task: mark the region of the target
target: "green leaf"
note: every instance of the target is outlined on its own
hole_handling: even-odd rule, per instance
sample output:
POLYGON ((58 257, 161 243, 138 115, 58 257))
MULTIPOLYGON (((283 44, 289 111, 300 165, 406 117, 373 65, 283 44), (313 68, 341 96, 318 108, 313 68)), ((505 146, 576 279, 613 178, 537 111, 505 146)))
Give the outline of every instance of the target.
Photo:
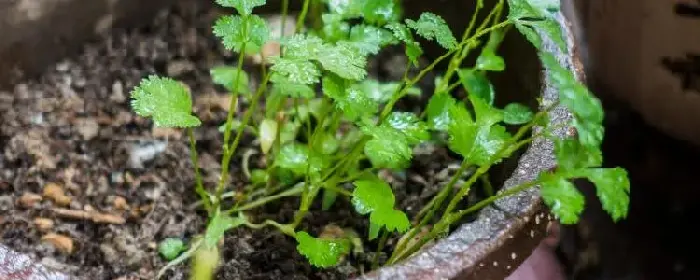
POLYGON ((502 111, 496 108, 491 106, 483 99, 477 96, 469 95, 468 97, 471 102, 475 112, 476 118, 476 123, 481 126, 490 126, 497 123, 503 121, 504 115, 502 111))
POLYGON ((374 223, 370 222, 369 230, 368 234, 368 238, 370 241, 375 239, 378 238, 380 232, 383 226, 382 225, 378 225, 374 223))
POLYGON ((216 3, 222 6, 227 7, 231 7, 237 9, 240 14, 245 15, 250 15, 254 7, 262 6, 266 4, 266 0, 216 0, 216 3))
POLYGON ((503 71, 505 68, 505 63, 504 59, 500 56, 496 55, 493 50, 488 49, 484 49, 484 50, 477 59, 476 64, 476 69, 480 70, 489 71, 503 71))
POLYGON ((256 15, 249 15, 244 17, 233 15, 228 15, 220 18, 216 21, 213 30, 214 34, 218 37, 221 38, 226 49, 234 51, 239 53, 243 52, 247 54, 254 54, 259 52, 264 44, 269 38, 269 29, 263 19, 256 15), (245 43, 245 50, 242 49, 245 43))
POLYGON ((281 43, 284 48, 284 58, 296 58, 310 60, 315 59, 324 47, 324 44, 322 39, 314 35, 297 33, 288 38, 284 39, 281 43))
POLYGON ((278 125, 277 121, 270 119, 264 119, 261 123, 259 129, 259 134, 261 149, 263 154, 267 154, 271 148, 277 137, 278 125))
POLYGON ((332 13, 343 15, 347 19, 363 17, 366 23, 379 25, 399 19, 400 7, 394 3, 394 0, 327 0, 329 9, 332 13))
POLYGON ((281 144, 283 144, 294 141, 302 125, 299 121, 295 120, 293 121, 284 122, 281 132, 280 136, 281 144))
POLYGON ((159 243, 158 247, 158 251, 166 260, 170 261, 174 259, 181 253, 186 250, 185 244, 181 239, 177 238, 167 238, 159 243))
MULTIPOLYGON (((388 102, 401 84, 395 82, 385 83, 381 83, 375 79, 367 78, 361 82, 352 86, 364 92, 369 98, 378 103, 384 103, 388 102)), ((407 90, 408 95, 420 96, 421 92, 420 88, 416 87, 411 88, 407 90)))
POLYGON ((445 49, 451 50, 457 47, 457 41, 444 19, 439 16, 429 12, 423 12, 417 22, 410 19, 406 19, 406 25, 415 30, 421 36, 429 40, 434 40, 445 49))
POLYGON ((470 114, 462 103, 452 103, 449 108, 448 111, 451 118, 448 121, 448 126, 447 131, 449 136, 448 145, 451 150, 461 155, 465 158, 469 156, 473 148, 479 128, 473 121, 470 114))
MULTIPOLYGON (((466 108, 460 103, 456 103, 451 106, 449 113, 451 117, 448 129, 449 138, 448 145, 451 150, 461 155, 470 162, 481 166, 487 165, 499 159, 494 156, 505 146, 510 136, 503 126, 493 125, 502 119, 502 113, 489 106, 478 97, 472 97, 472 102, 475 108, 476 118, 476 122, 474 122, 466 108)), ((498 156, 508 156, 504 154, 498 156)))
POLYGON ((564 171, 571 171, 582 168, 602 166, 602 152, 598 149, 593 149, 588 146, 583 146, 579 141, 572 139, 555 139, 554 143, 555 145, 555 152, 557 160, 558 168, 564 171))
POLYGON ((139 115, 143 117, 152 117, 156 127, 192 127, 201 125, 201 121, 196 117, 192 115, 192 100, 188 89, 182 84, 170 78, 162 78, 155 75, 151 75, 141 81, 140 85, 134 88, 131 94, 131 105, 134 111, 139 115))
POLYGON ((609 213, 613 220, 617 222, 619 220, 627 217, 629 205, 629 200, 630 184, 627 172, 624 168, 598 168, 588 169, 586 173, 588 179, 596 185, 597 193, 602 205, 603 209, 609 213))
POLYGON ((234 228, 238 226, 246 223, 245 219, 241 217, 234 218, 221 213, 219 213, 212 218, 207 227, 206 232, 204 238, 204 245, 208 248, 212 248, 216 247, 218 243, 224 235, 227 230, 234 228))
POLYGON ((328 46, 320 50, 316 58, 322 65, 324 69, 334 73, 345 79, 359 81, 365 78, 367 74, 365 67, 367 63, 366 56, 362 54, 358 48, 350 43, 340 41, 334 46, 328 46))
POLYGON ((268 174, 265 170, 259 169, 255 169, 251 171, 251 183, 256 184, 254 185, 266 183, 267 182, 269 178, 268 174))
POLYGON ((433 129, 441 131, 447 131, 450 123, 450 108, 458 102, 446 92, 438 92, 431 97, 426 108, 428 125, 433 129))
POLYGON ((350 43, 357 47, 362 54, 367 55, 375 55, 379 53, 380 48, 390 43, 393 38, 389 31, 372 26, 366 25, 357 25, 352 27, 349 37, 350 43))
POLYGON ((309 158, 309 151, 307 146, 297 143, 290 143, 282 146, 281 150, 274 163, 275 165, 285 169, 291 170, 297 174, 306 174, 309 158))
POLYGON ((353 183, 356 187, 353 193, 352 202, 357 212, 363 215, 371 213, 370 218, 371 229, 370 232, 370 240, 375 238, 383 225, 390 231, 395 231, 404 232, 410 227, 410 223, 405 213, 399 210, 394 209, 395 198, 390 186, 385 182, 376 178, 372 180, 357 181, 353 183))
POLYGON ((555 15, 560 9, 558 0, 507 0, 510 8, 508 18, 514 22, 516 27, 528 40, 532 42, 535 47, 541 50, 542 46, 542 39, 539 33, 543 33, 556 43, 562 52, 567 52, 567 47, 563 33, 559 24, 555 17, 555 15))
POLYGON ((538 33, 532 28, 531 27, 521 23, 516 22, 514 25, 519 32, 523 35, 524 35, 527 40, 531 42, 536 49, 540 50, 543 48, 543 44, 542 39, 538 33))
POLYGON ((270 82, 273 84, 272 91, 272 96, 286 96, 294 98, 312 98, 315 94, 314 89, 309 86, 310 85, 294 83, 288 80, 286 77, 273 73, 270 78, 270 82))
POLYGON ((301 231, 295 234, 295 237, 298 243, 297 250, 308 259, 311 264, 315 266, 324 268, 333 266, 337 264, 342 256, 346 254, 350 251, 350 244, 348 240, 344 239, 324 239, 311 237, 307 232, 301 231))
POLYGON ((412 35, 410 30, 403 24, 399 23, 391 23, 385 26, 385 27, 393 32, 395 38, 405 43, 405 52, 407 56, 414 66, 419 66, 418 58, 424 53, 419 43, 415 41, 412 35))
POLYGON ((406 137, 402 132, 392 128, 371 126, 363 126, 362 131, 367 135, 373 136, 365 145, 364 152, 374 167, 379 168, 388 168, 399 169, 406 168, 410 163, 412 152, 406 137))
POLYGON ((370 180, 354 181, 355 188, 353 192, 351 201, 356 211, 360 214, 365 215, 378 210, 386 208, 391 209, 394 207, 395 199, 392 189, 387 183, 377 178, 370 180))
POLYGON ((373 211, 370 215, 370 223, 386 227, 387 231, 397 231, 402 233, 407 231, 411 225, 408 219, 406 214, 402 211, 394 209, 389 208, 385 209, 382 209, 378 211, 373 211))
POLYGON ((384 27, 392 31, 394 37, 398 40, 406 43, 410 43, 415 42, 414 38, 411 32, 406 25, 403 24, 398 22, 393 22, 388 24, 384 27))
POLYGON ((506 131, 505 127, 498 125, 494 125, 490 127, 482 126, 479 129, 473 150, 471 152, 467 158, 474 163, 481 166, 490 164, 508 156, 508 154, 496 154, 504 148, 506 143, 512 136, 506 131))
POLYGON ((323 190, 322 203, 322 210, 324 211, 328 211, 332 206, 335 202, 337 198, 337 192, 333 190, 325 189, 323 190))
POLYGON ((278 57, 271 60, 274 66, 271 66, 270 70, 283 77, 291 83, 295 84, 310 85, 318 83, 321 73, 315 64, 308 60, 297 58, 282 58, 278 57))
POLYGON ((458 74, 462 85, 470 96, 476 96, 481 98, 486 101, 488 104, 492 105, 495 99, 495 90, 493 86, 487 77, 485 72, 483 71, 472 69, 461 69, 457 72, 458 74))
POLYGON ((556 59, 552 54, 545 52, 541 52, 540 57, 544 66, 548 69, 549 77, 554 85, 558 89, 560 103, 568 108, 574 115, 574 126, 576 127, 581 143, 585 145, 597 147, 602 143, 604 130, 602 123, 604 117, 604 113, 601 101, 597 98, 593 96, 585 86, 576 80, 572 73, 560 65, 556 59))
POLYGON ((342 78, 336 75, 326 75, 323 79, 323 93, 335 100, 335 106, 349 119, 353 121, 361 117, 373 114, 378 111, 378 103, 368 97, 367 93, 363 91, 360 87, 348 87, 348 82, 342 78))
POLYGON ((576 189, 574 185, 563 177, 546 173, 540 173, 541 187, 541 194, 544 201, 555 215, 557 216, 562 224, 574 224, 578 222, 579 216, 582 212, 584 208, 585 200, 582 194, 576 189))
POLYGON ((508 0, 508 5, 510 9, 508 17, 515 20, 526 18, 534 18, 548 16, 552 16, 560 10, 560 2, 557 0, 508 0))
POLYGON ((418 118, 415 114, 408 112, 392 112, 386 120, 386 124, 404 133, 409 144, 410 145, 415 145, 430 139, 430 134, 428 130, 428 126, 418 118))
POLYGON ((510 103, 503 108, 504 115, 503 119, 506 124, 514 125, 518 125, 527 123, 531 121, 534 115, 530 108, 522 104, 518 103, 510 103))
POLYGON ((333 134, 329 133, 324 133, 321 135, 320 142, 321 140, 320 147, 321 147, 320 152, 327 155, 333 154, 337 152, 339 147, 339 141, 333 134))
POLYGON ((249 82, 249 77, 245 71, 240 71, 240 74, 236 67, 228 66, 218 66, 210 69, 210 74, 214 83, 224 86, 224 88, 230 92, 245 93, 250 93, 249 82))
POLYGON ((360 3, 364 2, 363 9, 363 16, 366 22, 380 25, 394 20, 398 20, 399 16, 398 11, 399 7, 395 5, 394 0, 353 0, 350 2, 360 3))
POLYGON ((322 20, 323 24, 322 31, 324 35, 324 40, 328 42, 335 42, 348 39, 348 35, 351 28, 349 24, 343 20, 343 16, 338 14, 322 14, 322 20))

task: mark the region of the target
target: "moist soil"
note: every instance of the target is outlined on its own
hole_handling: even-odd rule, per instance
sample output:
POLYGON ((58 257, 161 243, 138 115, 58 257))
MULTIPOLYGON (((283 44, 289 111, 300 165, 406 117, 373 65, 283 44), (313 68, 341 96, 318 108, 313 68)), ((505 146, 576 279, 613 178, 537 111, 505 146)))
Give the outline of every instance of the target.
MULTIPOLYGON (((45 265, 85 279, 150 279, 165 263, 157 253, 157 243, 167 237, 189 239, 205 229, 204 213, 198 211, 188 146, 180 130, 154 129, 151 121, 136 116, 129 107, 129 91, 149 74, 167 75, 185 83, 191 88, 195 104, 195 112, 203 121, 203 126, 196 129, 197 147, 205 181, 211 186, 218 179, 222 137, 217 129, 225 118, 229 100, 224 90, 210 83, 209 68, 223 64, 234 65, 237 58, 225 49, 211 33, 211 24, 221 12, 191 4, 180 4, 163 11, 146 27, 135 29, 116 29, 99 40, 87 44, 80 55, 51 66, 40 78, 17 84, 13 91, 0 93, 0 208, 13 214, 0 217, 0 242, 17 251, 27 253, 45 265), (66 217, 55 209, 82 211, 97 210, 108 217, 101 222, 66 217), (39 199, 48 186, 59 187, 65 195, 39 199), (49 233, 61 234, 67 239, 45 238, 49 233)), ((375 242, 364 243, 364 253, 348 255, 337 268, 321 270, 312 267, 296 250, 296 241, 271 229, 252 230, 239 227, 226 235, 219 279, 347 279, 367 271, 376 247, 375 242)), ((459 160, 442 147, 425 146, 418 149, 412 167, 404 173, 382 173, 392 185, 400 207, 413 217, 456 169, 459 160)), ((342 198, 328 211, 322 211, 316 204, 300 227, 318 236, 328 224, 353 229, 363 236, 367 231, 367 219, 356 214, 347 199, 342 198)), ((398 51, 390 51, 370 61, 370 74, 381 80, 399 80, 405 59, 398 51)), ((287 198, 250 212, 250 216, 256 223, 270 218, 282 223, 290 222, 299 204, 298 198, 287 198)), ((243 154, 258 150, 259 143, 250 135, 242 140, 230 171, 228 190, 241 189, 248 183, 239 163, 243 154)), ((187 269, 182 265, 166 275, 166 279, 187 279, 187 269)), ((264 160, 257 154, 250 159, 251 168, 264 168, 264 160)), ((379 259, 384 259, 396 241, 393 237, 379 259)), ((476 192, 468 200, 478 199, 480 195, 476 192)), ((430 84, 424 84, 423 91, 430 91, 430 84)), ((402 109, 410 110, 411 106, 401 103, 402 109)), ((251 65, 250 73, 258 69, 251 65)))

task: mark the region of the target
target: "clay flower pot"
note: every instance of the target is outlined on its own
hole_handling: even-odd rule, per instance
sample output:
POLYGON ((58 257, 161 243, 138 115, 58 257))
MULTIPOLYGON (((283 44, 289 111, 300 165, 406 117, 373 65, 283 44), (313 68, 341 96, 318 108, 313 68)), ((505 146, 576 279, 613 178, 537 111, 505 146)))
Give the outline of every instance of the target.
MULTIPOLYGON (((553 219, 544 205, 537 189, 532 189, 494 202, 496 207, 488 206, 482 210, 474 222, 461 225, 449 236, 400 263, 370 272, 357 279, 472 279, 485 280, 506 278, 529 256, 545 237, 548 225, 553 219)), ((137 0, 112 1, 78 0, 69 0, 54 4, 42 4, 40 14, 28 13, 24 20, 5 16, 17 12, 18 7, 6 3, 0 4, 0 17, 13 19, 10 25, 0 21, 0 30, 9 30, 0 44, 0 84, 7 84, 15 78, 16 69, 30 75, 59 58, 73 52, 88 35, 100 32, 108 25, 137 23, 140 15, 147 15, 171 0, 149 1, 148 6, 137 0), (54 42, 64 42, 57 46, 54 42)), ((506 61, 514 61, 503 74, 493 78, 496 86, 509 99, 532 104, 538 95, 548 103, 558 99, 558 92, 549 83, 532 47, 512 31, 503 46, 506 61)), ((533 143, 514 165, 518 165, 505 182, 504 189, 535 179, 538 174, 554 166, 553 144, 549 141, 539 140, 533 143)), ((51 271, 25 256, 0 245, 0 279, 28 279, 41 280, 70 279, 67 275, 51 271)), ((559 20, 573 53, 561 53, 553 42, 546 41, 545 46, 582 80, 583 74, 573 44, 572 33, 564 17, 559 15, 559 20)), ((553 123, 568 122, 572 116, 563 107, 552 111, 549 121, 553 123)), ((422 11, 408 3, 407 16, 422 11)), ((474 1, 463 1, 455 4, 459 8, 472 6, 474 1)), ((455 17, 446 16, 447 22, 455 22, 455 17)), ((450 6, 437 9, 456 9, 450 6)), ((565 130, 559 130, 562 138, 565 130)), ((463 13, 458 19, 464 21, 463 13)))

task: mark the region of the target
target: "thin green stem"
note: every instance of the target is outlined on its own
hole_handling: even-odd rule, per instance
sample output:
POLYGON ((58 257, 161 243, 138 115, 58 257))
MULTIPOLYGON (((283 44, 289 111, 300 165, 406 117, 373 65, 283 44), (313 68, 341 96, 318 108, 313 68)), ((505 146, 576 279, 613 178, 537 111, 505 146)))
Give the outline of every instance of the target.
POLYGON ((284 37, 285 30, 287 20, 289 4, 289 0, 283 0, 282 3, 282 18, 281 23, 280 40, 283 36, 284 37))
POLYGON ((480 178, 483 185, 484 192, 485 192, 487 196, 491 196, 494 195, 494 190, 490 180, 488 172, 481 176, 480 178))
POLYGON ((394 259, 395 255, 396 254, 404 250, 407 245, 409 240, 412 240, 418 233, 433 217, 438 208, 441 206, 444 200, 448 195, 462 175, 471 165, 465 160, 463 160, 456 174, 452 176, 451 180, 448 182, 426 207, 421 210, 415 219, 416 220, 420 219, 419 224, 411 228, 411 230, 406 234, 408 237, 402 239, 406 241, 398 244, 390 259, 394 259), (420 213, 427 209, 428 210, 427 214, 423 215, 420 213))
POLYGON ((288 226, 290 225, 281 224, 275 221, 271 220, 266 220, 261 224, 245 223, 244 225, 254 229, 260 229, 266 226, 272 226, 276 228, 281 232, 291 237, 295 237, 295 233, 291 227, 288 226))
POLYGON ((228 142, 223 143, 225 147, 224 158, 222 166, 222 173, 220 181, 216 191, 216 198, 217 200, 214 209, 217 209, 220 205, 225 183, 229 172, 228 170, 231 159, 237 148, 243 133, 244 129, 250 121, 262 95, 265 92, 270 75, 266 75, 260 85, 260 86, 254 96, 250 108, 246 112, 243 118, 243 121, 237 132, 236 136, 232 144, 229 147, 228 142))
POLYGON ((379 256, 383 249, 386 244, 389 235, 389 231, 388 230, 384 230, 380 238, 375 255, 372 262, 372 270, 376 270, 378 268, 379 264, 379 256))
POLYGON ((393 264, 409 256, 425 245, 428 241, 432 240, 447 229, 452 224, 460 220, 464 215, 476 212, 477 211, 497 200, 520 192, 535 186, 540 183, 537 181, 531 181, 533 182, 524 183, 518 186, 506 190, 498 194, 483 200, 465 210, 461 210, 448 216, 436 224, 431 231, 413 246, 407 250, 400 253, 397 257, 390 260, 389 264, 393 264))
MULTIPOLYGON (((229 171, 228 169, 233 152, 232 151, 236 149, 229 146, 229 141, 231 136, 233 116, 237 106, 238 98, 238 93, 237 91, 240 80, 240 74, 242 73, 243 61, 245 57, 244 53, 240 53, 239 56, 236 75, 234 91, 232 93, 231 101, 230 103, 224 130, 224 142, 223 146, 224 152, 222 162, 222 168, 219 182, 216 189, 215 201, 212 209, 214 210, 219 207, 221 198, 226 180, 229 171)), ((248 123, 239 125, 238 131, 239 133, 243 131, 248 123)), ((245 50, 246 42, 242 42, 241 50, 245 50)))
POLYGON ((268 203, 275 200, 285 197, 294 196, 300 194, 303 190, 303 186, 300 185, 289 189, 276 195, 266 196, 251 202, 243 205, 239 207, 237 207, 227 210, 227 214, 230 214, 236 212, 248 210, 259 207, 268 203))
MULTIPOLYGON (((491 164, 479 167, 471 177, 460 188, 458 192, 451 200, 438 224, 431 230, 431 234, 428 236, 434 236, 443 231, 444 231, 449 224, 438 227, 436 226, 442 224, 449 217, 453 214, 452 212, 459 202, 468 192, 475 181, 490 170, 491 164)), ((500 158, 516 150, 530 142, 533 138, 528 138, 521 141, 526 132, 530 130, 535 124, 539 122, 539 119, 546 115, 548 111, 557 104, 554 104, 545 110, 537 113, 533 118, 530 123, 520 128, 514 137, 513 137, 495 154, 494 158, 500 158)), ((423 242, 424 238, 419 244, 415 244, 410 248, 404 249, 405 246, 398 245, 388 263, 392 264, 415 251, 428 241, 423 242)))
POLYGON ((467 47, 467 48, 479 38, 489 33, 494 30, 502 28, 510 24, 511 22, 510 20, 507 20, 491 26, 487 28, 479 28, 475 34, 467 39, 462 41, 456 49, 459 52, 455 55, 451 61, 445 74, 436 88, 435 92, 440 92, 446 89, 452 76, 459 67, 464 59, 468 53, 461 48, 467 47))
POLYGON ((194 133, 194 129, 190 127, 186 129, 188 135, 190 147, 190 154, 192 163, 194 167, 196 186, 196 191, 200 198, 204 206, 210 217, 211 217, 213 213, 212 206, 209 193, 205 190, 198 162, 198 157, 196 147, 196 141, 194 133))
POLYGON ((304 0, 302 9, 297 20, 295 28, 295 32, 298 32, 303 27, 307 13, 308 13, 310 1, 308 0, 304 0))

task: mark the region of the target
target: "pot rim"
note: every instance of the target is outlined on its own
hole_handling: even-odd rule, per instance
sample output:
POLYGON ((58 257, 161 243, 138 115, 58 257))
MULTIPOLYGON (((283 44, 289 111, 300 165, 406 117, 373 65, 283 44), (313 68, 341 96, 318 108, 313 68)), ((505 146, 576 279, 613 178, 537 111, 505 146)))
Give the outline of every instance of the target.
MULTIPOLYGON (((416 253, 412 257, 392 266, 382 267, 357 278, 356 280, 409 279, 414 280, 441 279, 472 279, 477 280, 504 279, 512 273, 534 250, 546 236, 549 225, 555 218, 543 203, 538 186, 511 196, 503 198, 482 209, 474 222, 462 225, 449 236, 438 241, 430 247, 416 253)), ((517 167, 509 179, 505 181, 501 191, 535 179, 541 171, 546 171, 556 165, 552 140, 536 139, 519 160, 517 167)), ((560 11, 555 16, 565 35, 568 52, 563 54, 552 40, 543 35, 543 48, 553 54, 566 69, 574 72, 576 79, 585 84, 585 75, 574 40, 570 23, 560 11)), ((571 121, 573 117, 569 110, 559 104, 549 115, 549 126, 571 121)), ((541 93, 544 103, 543 107, 558 101, 558 90, 548 82, 543 82, 541 93)), ((565 138, 568 128, 564 127, 553 132, 558 137, 565 138)), ((547 70, 542 70, 542 81, 549 81, 547 70)))

